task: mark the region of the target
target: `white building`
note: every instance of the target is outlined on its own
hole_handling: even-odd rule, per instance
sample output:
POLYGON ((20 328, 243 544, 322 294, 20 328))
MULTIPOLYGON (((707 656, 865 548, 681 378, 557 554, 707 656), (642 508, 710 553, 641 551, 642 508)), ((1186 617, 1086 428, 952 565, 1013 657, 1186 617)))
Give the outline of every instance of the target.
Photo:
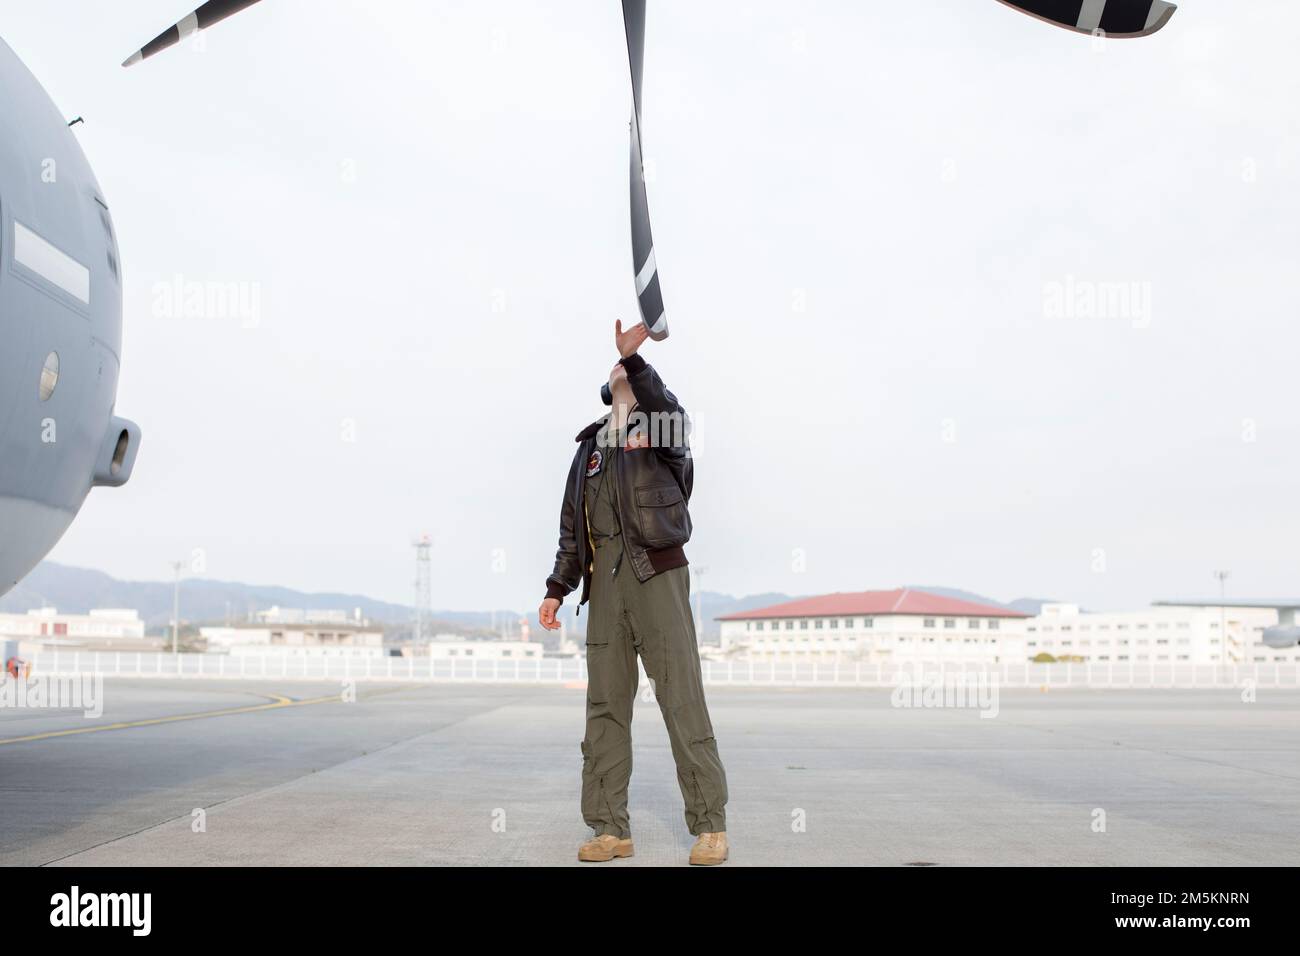
POLYGON ((512 660, 525 660, 540 659, 544 656, 545 648, 541 642, 492 640, 468 640, 452 635, 440 635, 415 653, 426 654, 435 659, 512 660))
POLYGON ((730 659, 852 661, 876 663, 1020 663, 1026 660, 1025 622, 1029 615, 998 606, 960 600, 914 589, 839 593, 797 600, 720 617, 722 651, 730 659))
POLYGON ((207 652, 234 656, 381 657, 385 655, 382 631, 365 625, 339 624, 253 624, 227 627, 200 627, 200 634, 207 642, 207 652))
POLYGON ((346 610, 336 609, 313 609, 285 608, 277 605, 254 613, 254 620, 260 624, 363 624, 360 608, 355 609, 350 616, 346 610))
POLYGON ((0 614, 0 638, 18 642, 20 654, 32 654, 44 649, 91 650, 109 651, 116 650, 157 650, 161 645, 161 640, 146 638, 144 622, 134 609, 95 609, 86 614, 59 613, 55 608, 48 607, 29 611, 25 614, 0 614))
POLYGON ((1277 623, 1277 610, 1265 608, 1154 606, 1134 611, 1112 612, 1086 612, 1072 604, 1044 604, 1039 615, 1027 623, 1027 645, 1030 658, 1039 654, 1097 662, 1176 664, 1300 663, 1300 648, 1276 649, 1262 644, 1262 630, 1277 623))

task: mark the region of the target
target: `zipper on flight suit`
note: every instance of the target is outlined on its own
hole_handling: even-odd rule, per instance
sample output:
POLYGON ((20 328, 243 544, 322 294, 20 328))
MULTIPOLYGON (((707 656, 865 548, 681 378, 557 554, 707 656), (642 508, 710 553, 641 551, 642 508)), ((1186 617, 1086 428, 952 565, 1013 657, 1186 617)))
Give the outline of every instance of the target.
MULTIPOLYGON (((625 521, 621 506, 622 499, 621 490, 621 477, 620 473, 623 448, 619 449, 620 453, 614 456, 614 476, 615 482, 614 489, 613 504, 619 527, 619 534, 623 538, 619 554, 615 561, 611 576, 612 578, 616 577, 623 558, 626 553, 628 546, 625 521)), ((619 439, 626 444, 626 423, 624 423, 624 436, 619 439)))
MULTIPOLYGON (((580 483, 580 493, 582 497, 584 514, 584 523, 589 545, 589 557, 587 573, 588 579, 594 575, 594 555, 595 547, 591 532, 591 527, 587 500, 585 492, 585 483, 580 483)), ((581 606, 581 601, 575 611, 575 619, 580 616, 581 606)))
POLYGON ((595 546, 591 531, 588 506, 584 485, 583 492, 583 504, 585 529, 587 534, 589 546, 589 551, 588 574, 594 574, 594 554, 595 546))

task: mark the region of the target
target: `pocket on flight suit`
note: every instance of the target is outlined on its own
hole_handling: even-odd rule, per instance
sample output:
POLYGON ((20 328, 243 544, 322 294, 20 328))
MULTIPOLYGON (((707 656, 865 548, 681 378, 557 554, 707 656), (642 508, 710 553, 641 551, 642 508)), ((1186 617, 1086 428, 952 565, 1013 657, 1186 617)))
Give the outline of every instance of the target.
POLYGON ((609 637, 589 637, 586 643, 586 661, 588 681, 588 700, 592 703, 607 703, 610 697, 609 652, 609 637))

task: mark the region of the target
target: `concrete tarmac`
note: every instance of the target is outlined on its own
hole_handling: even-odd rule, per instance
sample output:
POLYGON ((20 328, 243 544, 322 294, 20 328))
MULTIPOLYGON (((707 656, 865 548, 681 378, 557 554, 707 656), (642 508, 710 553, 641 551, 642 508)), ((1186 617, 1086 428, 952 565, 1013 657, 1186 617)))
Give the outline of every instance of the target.
MULTIPOLYGON (((578 810, 584 696, 581 688, 493 685, 359 685, 357 702, 340 702, 338 683, 108 679, 104 716, 91 721, 72 711, 0 709, 0 863, 11 865, 576 865, 576 847, 588 835, 578 810)), ((908 709, 891 706, 890 690, 708 688, 710 708, 730 786, 731 865, 1300 865, 1300 692, 1263 689, 1250 704, 1236 690, 1001 690, 999 714, 988 720, 972 709, 908 709)), ((685 865, 690 844, 666 735, 655 702, 643 694, 634 721, 635 762, 630 805, 636 857, 598 866, 685 865)))

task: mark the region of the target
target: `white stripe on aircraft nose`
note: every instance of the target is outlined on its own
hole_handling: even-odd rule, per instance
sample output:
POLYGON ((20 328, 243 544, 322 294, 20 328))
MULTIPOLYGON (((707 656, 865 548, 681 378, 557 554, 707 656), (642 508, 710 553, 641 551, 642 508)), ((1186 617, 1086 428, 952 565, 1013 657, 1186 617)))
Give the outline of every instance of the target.
POLYGON ((653 246, 646 260, 637 276, 635 281, 636 293, 639 296, 648 286, 656 273, 657 267, 653 246))
POLYGON ((1160 19, 1173 5, 1163 0, 1155 0, 1152 5, 1145 26, 1146 31, 1152 29, 1160 19))
POLYGON ((86 266, 67 254, 15 219, 13 254, 14 262, 30 271, 86 305, 90 305, 90 271, 86 266))
POLYGON ((198 22, 197 11, 183 18, 177 25, 180 40, 182 40, 191 35, 198 32, 199 28, 198 22))
POLYGON ((1099 28, 1106 4, 1106 0, 1084 0, 1082 5, 1077 24, 1078 29, 1089 32, 1093 32, 1099 28))

